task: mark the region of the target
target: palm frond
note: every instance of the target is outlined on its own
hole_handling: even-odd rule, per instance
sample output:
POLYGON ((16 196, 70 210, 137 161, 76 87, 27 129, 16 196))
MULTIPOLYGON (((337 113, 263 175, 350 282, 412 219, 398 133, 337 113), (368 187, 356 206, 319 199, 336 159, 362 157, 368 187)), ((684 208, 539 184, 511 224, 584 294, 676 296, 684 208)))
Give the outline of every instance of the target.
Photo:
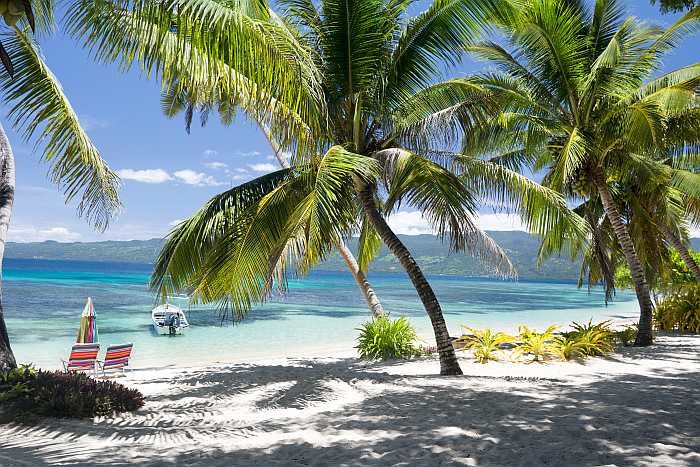
POLYGON ((25 32, 15 29, 12 33, 5 35, 3 39, 16 70, 14 79, 4 69, 0 74, 0 83, 4 90, 3 99, 9 107, 8 116, 14 127, 20 130, 27 141, 35 141, 35 146, 49 166, 50 179, 63 191, 67 203, 78 199, 78 214, 86 217, 98 230, 104 230, 121 207, 118 194, 119 179, 103 159, 80 122, 58 80, 45 63, 38 46, 25 32))

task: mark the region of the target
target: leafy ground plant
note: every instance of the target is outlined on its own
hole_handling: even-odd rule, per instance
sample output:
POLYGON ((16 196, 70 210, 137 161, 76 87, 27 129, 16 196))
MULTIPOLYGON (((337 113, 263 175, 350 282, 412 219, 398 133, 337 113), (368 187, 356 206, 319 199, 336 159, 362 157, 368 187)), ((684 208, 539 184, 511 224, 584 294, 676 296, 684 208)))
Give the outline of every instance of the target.
POLYGON ((567 338, 579 343, 579 347, 578 352, 585 357, 607 355, 613 352, 615 344, 616 338, 615 334, 610 327, 610 321, 605 321, 595 324, 591 320, 586 324, 572 323, 573 331, 562 334, 567 338))
POLYGON ((573 358, 581 355, 582 344, 577 339, 563 335, 559 335, 554 339, 552 348, 555 354, 564 361, 568 361, 573 358))
POLYGON ((638 331, 638 325, 629 325, 620 330, 614 331, 614 336, 618 343, 624 346, 630 346, 633 344, 638 331))
POLYGON ((144 405, 143 395, 137 390, 128 388, 116 382, 96 380, 82 373, 67 373, 38 370, 30 366, 24 365, 14 369, 0 373, 0 400, 4 410, 24 415, 37 415, 64 418, 85 418, 109 415, 136 410, 144 405))
POLYGON ((464 326, 462 327, 469 332, 460 338, 456 342, 463 345, 462 349, 469 349, 473 351, 474 357, 477 362, 484 364, 490 361, 496 361, 501 352, 500 345, 513 341, 513 337, 501 332, 492 333, 490 328, 480 330, 464 326))
POLYGON ((674 331, 700 334, 700 285, 688 285, 676 292, 671 294, 657 306, 654 317, 656 328, 663 331, 674 331))
POLYGON ((403 317, 393 320, 385 316, 381 316, 366 322, 359 328, 360 334, 357 339, 357 348, 361 359, 368 360, 407 359, 422 355, 421 349, 416 345, 417 333, 407 318, 403 317))
POLYGON ((557 347, 555 343, 554 331, 558 328, 554 325, 550 326, 543 332, 538 334, 535 329, 531 329, 524 325, 519 326, 519 335, 517 338, 516 347, 513 353, 513 357, 517 360, 524 355, 532 356, 534 362, 544 362, 549 356, 558 355, 557 347))

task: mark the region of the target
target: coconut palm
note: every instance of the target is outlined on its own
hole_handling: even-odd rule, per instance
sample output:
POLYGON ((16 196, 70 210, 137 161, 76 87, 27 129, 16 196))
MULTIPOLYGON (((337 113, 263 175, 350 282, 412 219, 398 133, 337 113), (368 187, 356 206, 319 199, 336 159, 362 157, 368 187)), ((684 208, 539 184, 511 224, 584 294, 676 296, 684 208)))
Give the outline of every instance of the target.
MULTIPOLYGON (((333 246, 355 231, 360 233, 359 265, 364 269, 383 242, 396 255, 412 282, 432 322, 440 356, 442 374, 461 374, 438 300, 415 260, 387 223, 385 217, 403 205, 419 208, 441 237, 449 239, 452 250, 471 250, 492 264, 496 271, 512 275, 512 266, 498 246, 473 223, 479 197, 510 204, 537 233, 555 229, 563 236, 581 233, 581 220, 567 211, 563 198, 509 169, 449 151, 476 121, 482 121, 494 108, 489 93, 466 78, 437 82, 439 70, 459 60, 460 47, 480 31, 496 2, 439 0, 415 18, 406 17, 406 3, 380 0, 310 2, 294 0, 281 3, 282 13, 255 21, 261 31, 269 22, 299 56, 311 58, 303 64, 310 77, 319 77, 322 98, 315 109, 299 112, 276 94, 281 91, 247 81, 251 69, 242 69, 219 52, 212 54, 196 41, 181 50, 216 69, 213 76, 197 70, 196 77, 181 71, 175 91, 201 90, 216 97, 221 112, 230 115, 235 108, 250 109, 256 121, 264 121, 293 156, 291 167, 260 177, 212 198, 201 210, 173 230, 156 265, 152 283, 155 289, 188 289, 195 300, 218 303, 241 318, 254 303, 267 299, 275 284, 283 288, 288 272, 304 273, 333 250, 333 246), (219 86, 219 78, 236 86, 219 86), (250 106, 252 99, 259 99, 261 106, 250 106)), ((165 62, 158 52, 170 52, 169 43, 182 41, 180 28, 168 28, 178 39, 159 36, 160 42, 143 33, 143 24, 160 25, 143 6, 115 11, 115 2, 110 2, 106 12, 94 8, 90 15, 99 22, 123 25, 116 37, 104 29, 86 29, 79 32, 96 51, 119 50, 114 44, 129 44, 136 53, 104 55, 111 60, 144 54, 157 63, 165 62)), ((166 25, 176 20, 195 25, 212 18, 237 16, 239 5, 203 1, 183 3, 207 4, 206 10, 172 11, 166 25)), ((299 79, 294 85, 301 97, 315 95, 315 83, 299 79)), ((267 67, 264 55, 254 62, 267 67)))
MULTIPOLYGON (((494 65, 496 70, 478 76, 477 82, 499 97, 506 108, 501 117, 485 130, 481 140, 504 153, 506 160, 527 160, 535 171, 544 170, 544 184, 566 195, 574 194, 585 199, 599 198, 617 241, 630 268, 640 309, 640 324, 636 345, 649 345, 652 340, 651 323, 653 307, 648 284, 627 223, 615 201, 614 182, 622 173, 645 172, 667 179, 671 186, 685 192, 696 192, 698 184, 696 175, 665 167, 645 155, 663 149, 663 130, 670 117, 696 103, 695 91, 700 81, 700 65, 694 65, 651 79, 660 66, 663 55, 672 49, 681 37, 697 29, 700 10, 694 10, 667 30, 645 24, 634 18, 626 18, 620 1, 614 0, 598 0, 590 11, 583 2, 564 0, 529 0, 512 3, 516 8, 502 9, 499 19, 504 43, 486 42, 469 48, 472 54, 494 65)), ((542 249, 544 254, 563 248, 559 238, 550 235, 542 249)))
MULTIPOLYGON (((118 178, 107 165, 85 131, 56 78, 46 64, 38 46, 29 33, 30 23, 40 32, 50 32, 53 24, 53 5, 51 1, 32 2, 33 15, 19 18, 14 3, 9 18, 4 18, 9 29, 2 34, 2 50, 0 54, 4 67, 0 74, 0 87, 3 101, 8 108, 8 122, 15 130, 20 132, 26 141, 33 141, 41 159, 47 163, 51 180, 63 191, 66 202, 77 201, 78 214, 84 216, 99 230, 104 230, 120 206, 118 195, 118 178)), ((13 152, 4 128, 0 125, 0 265, 2 261, 15 195, 15 164, 13 152)), ((16 367, 16 363, 11 347, 4 319, 4 311, 0 299, 0 370, 16 367)))

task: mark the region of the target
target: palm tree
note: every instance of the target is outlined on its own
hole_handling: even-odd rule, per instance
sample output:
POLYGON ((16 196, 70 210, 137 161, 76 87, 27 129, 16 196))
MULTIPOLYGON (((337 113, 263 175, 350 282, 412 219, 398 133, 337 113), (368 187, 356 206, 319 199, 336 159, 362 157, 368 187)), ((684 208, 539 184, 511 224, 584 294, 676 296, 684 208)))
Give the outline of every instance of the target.
MULTIPOLYGON (((8 118, 11 125, 22 134, 27 141, 34 141, 42 159, 48 163, 51 180, 63 190, 66 202, 78 200, 78 214, 84 216, 99 230, 104 230, 120 206, 118 195, 118 178, 109 168, 83 128, 56 78, 45 63, 38 46, 28 33, 29 23, 35 23, 37 31, 50 32, 53 24, 53 2, 35 2, 30 21, 25 17, 3 34, 1 56, 4 66, 0 74, 0 86, 4 103, 9 107, 8 118)), ((2 262, 15 195, 15 163, 11 145, 3 128, 0 124, 0 266, 2 262)), ((0 370, 5 370, 16 366, 4 318, 4 311, 0 297, 0 370)))
MULTIPOLYGON (((185 128, 189 134, 194 114, 198 111, 201 116, 200 120, 202 127, 206 125, 210 113, 217 108, 221 109, 220 115, 223 124, 230 125, 232 121, 229 104, 239 105, 246 100, 241 100, 235 103, 217 101, 217 96, 202 91, 178 92, 174 86, 170 91, 162 94, 161 99, 161 105, 164 113, 168 118, 172 118, 181 113, 185 115, 185 128)), ((360 266, 352 252, 343 241, 339 241, 334 247, 340 255, 357 284, 373 317, 378 317, 386 314, 382 305, 374 289, 366 277, 367 265, 360 266)), ((257 126, 267 140, 279 165, 283 169, 290 169, 289 155, 284 152, 283 145, 277 141, 277 137, 265 122, 258 121, 257 126)), ((254 109, 243 109, 248 115, 255 115, 254 109)))
MULTIPOLYGON (((452 250, 477 252, 502 274, 513 274, 512 266, 498 246, 473 223, 479 197, 510 202, 536 233, 556 229, 562 236, 581 234, 582 224, 559 196, 509 169, 449 151, 467 131, 493 111, 492 97, 483 88, 464 78, 437 82, 440 69, 459 60, 462 46, 480 32, 497 3, 492 1, 437 0, 415 18, 406 17, 407 3, 383 0, 325 1, 318 6, 305 0, 280 3, 282 15, 258 13, 254 21, 261 36, 268 27, 303 61, 305 73, 319 81, 296 80, 293 88, 302 96, 320 96, 315 108, 292 109, 293 100, 283 98, 290 90, 247 79, 256 75, 232 62, 219 50, 210 53, 203 36, 179 49, 215 69, 215 75, 202 70, 177 76, 177 85, 164 79, 166 87, 177 91, 200 90, 215 96, 223 113, 239 107, 251 110, 256 121, 265 121, 292 155, 291 167, 265 175, 214 197, 204 207, 172 232, 156 265, 152 283, 155 289, 188 289, 196 301, 215 302, 242 317, 254 303, 267 298, 275 284, 283 288, 288 272, 305 273, 353 231, 360 231, 359 265, 368 264, 382 242, 396 255, 413 284, 433 325, 443 374, 461 374, 437 297, 411 254, 387 224, 385 217, 404 204, 421 210, 440 236, 449 239, 452 250), (249 105, 256 98, 260 105, 249 105)), ((78 31, 87 43, 110 61, 144 55, 147 63, 163 63, 172 43, 189 40, 180 28, 167 28, 178 37, 170 40, 164 31, 157 41, 143 30, 180 21, 188 25, 211 24, 211 18, 234 18, 241 23, 240 6, 201 0, 183 3, 163 18, 136 1, 138 6, 109 4, 106 10, 93 9, 88 16, 105 25, 121 24, 115 37, 112 26, 78 31), (115 54, 119 44, 129 44, 130 53, 115 54), (186 9, 196 3, 207 7, 186 9)), ((256 57, 255 63, 269 69, 264 57, 256 57)))
MULTIPOLYGON (((647 25, 633 18, 625 18, 622 6, 618 0, 599 0, 590 12, 582 2, 564 0, 531 0, 513 3, 515 8, 500 10, 500 22, 505 46, 490 41, 469 48, 472 54, 496 66, 496 70, 479 76, 477 82, 496 95, 506 107, 502 117, 483 132, 494 136, 490 149, 521 157, 526 153, 535 171, 545 170, 544 184, 562 193, 577 192, 585 198, 599 198, 617 241, 630 268, 640 309, 640 324, 636 345, 649 345, 652 341, 652 303, 646 278, 626 222, 615 199, 612 183, 623 173, 631 173, 638 169, 662 170, 672 186, 683 191, 695 191, 698 183, 695 175, 653 163, 644 155, 663 148, 663 129, 671 115, 684 110, 695 103, 695 90, 700 82, 700 65, 694 65, 648 80, 660 65, 662 56, 672 49, 680 37, 697 28, 700 9, 695 9, 667 30, 647 25)), ((555 236, 549 236, 543 254, 562 248, 564 244, 555 236)))

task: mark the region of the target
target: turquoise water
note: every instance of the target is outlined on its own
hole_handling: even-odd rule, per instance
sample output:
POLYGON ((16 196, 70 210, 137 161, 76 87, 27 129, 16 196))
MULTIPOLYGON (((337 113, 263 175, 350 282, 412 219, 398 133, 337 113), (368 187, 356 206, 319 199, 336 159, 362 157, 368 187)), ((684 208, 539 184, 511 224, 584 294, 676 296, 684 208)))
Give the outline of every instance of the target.
MULTIPOLYGON (((146 288, 151 267, 147 265, 9 259, 4 264, 4 295, 7 323, 15 352, 19 360, 45 367, 57 367, 66 356, 76 336, 81 311, 88 296, 93 298, 102 346, 133 341, 135 345, 134 363, 137 368, 164 365, 183 366, 208 363, 242 361, 281 356, 316 356, 352 350, 359 325, 368 318, 368 312, 351 276, 342 272, 317 272, 304 279, 291 281, 289 292, 255 308, 244 321, 235 325, 222 319, 215 309, 199 306, 189 307, 186 299, 174 299, 174 303, 187 310, 191 326, 185 336, 157 336, 151 330, 150 312, 155 298, 146 288)), ((509 281, 434 275, 430 280, 441 302, 451 334, 459 334, 461 324, 477 327, 487 326, 512 331, 521 323, 539 327, 554 323, 563 325, 575 320, 636 317, 637 310, 632 293, 618 294, 616 302, 605 308, 601 291, 578 290, 573 283, 509 281)), ((395 316, 408 316, 428 343, 432 334, 430 324, 410 283, 404 274, 370 274, 370 278, 385 306, 395 316)))

